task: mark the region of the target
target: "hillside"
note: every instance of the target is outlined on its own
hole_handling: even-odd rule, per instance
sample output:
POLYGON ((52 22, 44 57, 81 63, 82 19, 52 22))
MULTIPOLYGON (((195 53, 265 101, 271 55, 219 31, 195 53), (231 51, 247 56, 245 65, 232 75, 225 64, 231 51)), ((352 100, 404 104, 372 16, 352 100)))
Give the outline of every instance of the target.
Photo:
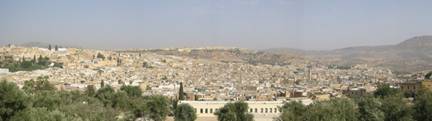
POLYGON ((430 70, 432 69, 432 36, 417 36, 419 37, 414 37, 395 45, 373 46, 352 47, 334 50, 326 51, 307 51, 287 49, 274 49, 264 50, 268 52, 280 54, 298 54, 303 55, 310 59, 327 63, 331 63, 347 65, 358 64, 368 64, 370 65, 387 67, 395 71, 400 72, 408 72, 430 70))
POLYGON ((288 65, 302 63, 306 61, 301 55, 285 53, 286 54, 277 54, 261 51, 257 51, 245 49, 235 48, 183 48, 181 49, 160 49, 142 50, 126 51, 129 52, 137 52, 141 53, 145 52, 150 53, 156 53, 162 55, 170 55, 188 57, 196 59, 202 59, 213 60, 223 62, 242 63, 246 63, 254 65, 260 64, 277 65, 288 65))

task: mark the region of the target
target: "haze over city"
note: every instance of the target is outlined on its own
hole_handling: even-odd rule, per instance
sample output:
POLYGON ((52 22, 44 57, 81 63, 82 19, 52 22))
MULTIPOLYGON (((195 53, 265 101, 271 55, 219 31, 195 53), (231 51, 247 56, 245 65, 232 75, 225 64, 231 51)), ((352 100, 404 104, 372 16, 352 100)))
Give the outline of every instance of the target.
POLYGON ((169 0, 0 0, 0 121, 432 121, 432 1, 428 0, 169 0))
POLYGON ((334 49, 355 46, 396 44, 414 36, 432 34, 432 12, 430 5, 432 1, 424 0, 405 1, 401 0, 365 0, 357 1, 335 0, 316 1, 312 0, 238 0, 234 1, 224 0, 196 0, 174 1, 145 0, 141 1, 117 1, 113 0, 95 1, 80 0, 68 1, 45 0, 39 1, 25 0, 21 1, 9 0, 1 0, 0 5, 0 44, 35 42, 53 43, 90 48, 108 49, 141 48, 197 47, 219 46, 226 47, 237 47, 254 49, 277 48, 292 48, 314 50, 334 49))

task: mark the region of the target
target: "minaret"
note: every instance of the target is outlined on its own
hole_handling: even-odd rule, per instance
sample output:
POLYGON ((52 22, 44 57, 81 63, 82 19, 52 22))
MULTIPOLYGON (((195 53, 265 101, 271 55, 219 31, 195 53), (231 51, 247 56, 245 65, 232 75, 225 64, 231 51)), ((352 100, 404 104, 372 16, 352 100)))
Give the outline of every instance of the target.
POLYGON ((312 66, 311 65, 307 65, 307 77, 308 81, 311 81, 312 79, 312 66))

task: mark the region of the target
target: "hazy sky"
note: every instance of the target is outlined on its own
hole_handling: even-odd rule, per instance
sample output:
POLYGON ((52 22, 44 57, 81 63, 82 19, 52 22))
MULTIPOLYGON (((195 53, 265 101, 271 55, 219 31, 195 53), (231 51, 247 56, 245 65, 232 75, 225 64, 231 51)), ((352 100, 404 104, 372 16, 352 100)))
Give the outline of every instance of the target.
POLYGON ((432 35, 432 0, 426 0, 102 0, 98 1, 88 0, 0 0, 0 43, 19 43, 32 41, 56 43, 62 43, 84 47, 99 48, 156 48, 179 47, 221 46, 251 48, 256 49, 284 47, 306 49, 333 49, 351 46, 370 45, 395 44, 411 37, 419 35, 432 35))

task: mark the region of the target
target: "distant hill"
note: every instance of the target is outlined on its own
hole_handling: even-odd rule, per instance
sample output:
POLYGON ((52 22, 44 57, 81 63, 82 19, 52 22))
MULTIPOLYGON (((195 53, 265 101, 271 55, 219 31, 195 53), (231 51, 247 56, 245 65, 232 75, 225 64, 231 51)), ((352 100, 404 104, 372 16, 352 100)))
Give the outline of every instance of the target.
MULTIPOLYGON (((192 58, 213 60, 217 61, 256 64, 285 65, 307 63, 311 61, 332 64, 348 65, 361 64, 367 64, 373 66, 380 66, 389 68, 394 71, 403 73, 408 72, 412 72, 432 70, 432 36, 417 36, 404 41, 398 44, 393 45, 353 47, 324 51, 310 51, 286 48, 278 48, 256 51, 237 48, 212 48, 190 49, 180 48, 182 49, 161 49, 139 50, 134 50, 137 52, 148 52, 166 55, 184 56, 192 58)), ((47 48, 49 44, 48 43, 34 42, 19 44, 20 46, 33 47, 40 47, 47 48)), ((55 44, 51 44, 54 49, 55 44)))
POLYGON ((386 67, 398 72, 408 72, 430 70, 432 69, 432 36, 418 36, 409 39, 400 43, 395 45, 373 46, 352 47, 346 48, 327 51, 308 51, 288 49, 269 49, 264 51, 277 54, 298 54, 303 55, 310 59, 320 61, 326 63, 331 63, 347 65, 358 64, 367 64, 377 66, 381 66, 386 67))
POLYGON ((257 51, 245 49, 238 48, 222 49, 214 49, 210 48, 198 49, 194 48, 188 49, 181 48, 183 49, 157 49, 145 50, 127 51, 130 52, 146 52, 155 53, 163 55, 170 55, 188 57, 196 59, 204 59, 223 62, 246 63, 254 65, 258 64, 281 65, 287 65, 297 63, 302 63, 305 61, 303 57, 294 55, 286 54, 278 54, 270 53, 262 51, 257 51))
POLYGON ((48 48, 50 44, 52 48, 55 48, 55 46, 62 47, 66 47, 70 48, 71 47, 75 48, 79 48, 78 46, 74 46, 67 44, 50 43, 45 42, 26 42, 22 43, 13 43, 11 44, 16 44, 17 46, 26 47, 32 47, 47 48, 48 48))
MULTIPOLYGON (((45 48, 49 48, 47 47, 51 44, 48 43, 40 42, 28 42, 24 43, 18 44, 18 46, 29 47, 36 47, 45 48)), ((54 45, 51 46, 54 48, 54 45)))

